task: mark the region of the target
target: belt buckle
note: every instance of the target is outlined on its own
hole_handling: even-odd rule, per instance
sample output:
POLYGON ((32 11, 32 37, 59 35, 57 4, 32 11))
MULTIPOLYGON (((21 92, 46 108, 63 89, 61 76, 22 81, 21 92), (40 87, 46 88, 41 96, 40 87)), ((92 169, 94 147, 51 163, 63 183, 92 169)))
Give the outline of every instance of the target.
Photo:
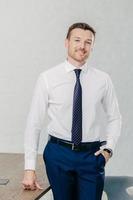
POLYGON ((73 143, 72 144, 72 150, 78 150, 78 146, 73 143))
POLYGON ((72 143, 72 150, 74 150, 74 143, 72 143))

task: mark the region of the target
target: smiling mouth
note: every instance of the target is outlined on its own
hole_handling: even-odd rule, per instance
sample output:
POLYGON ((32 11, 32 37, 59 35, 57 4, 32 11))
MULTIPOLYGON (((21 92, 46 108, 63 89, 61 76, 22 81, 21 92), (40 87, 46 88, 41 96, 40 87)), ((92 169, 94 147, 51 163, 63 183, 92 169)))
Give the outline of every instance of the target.
POLYGON ((77 52, 84 55, 86 52, 85 51, 77 50, 79 51, 75 51, 77 52))
POLYGON ((83 56, 87 53, 84 51, 79 51, 78 53, 82 56, 83 56))

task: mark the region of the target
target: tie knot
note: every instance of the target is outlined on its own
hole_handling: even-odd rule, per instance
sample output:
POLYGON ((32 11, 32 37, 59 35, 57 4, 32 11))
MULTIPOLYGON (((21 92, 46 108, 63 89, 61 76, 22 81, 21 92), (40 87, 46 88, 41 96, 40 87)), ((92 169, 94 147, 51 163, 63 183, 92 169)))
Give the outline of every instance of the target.
POLYGON ((82 70, 80 69, 74 69, 77 79, 78 77, 79 79, 80 73, 82 70))

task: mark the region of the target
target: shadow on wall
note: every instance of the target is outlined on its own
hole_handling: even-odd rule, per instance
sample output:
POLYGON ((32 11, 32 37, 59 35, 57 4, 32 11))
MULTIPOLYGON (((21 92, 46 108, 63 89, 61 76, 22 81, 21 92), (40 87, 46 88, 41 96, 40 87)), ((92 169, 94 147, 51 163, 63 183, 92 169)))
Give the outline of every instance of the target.
POLYGON ((133 177, 125 176, 107 176, 105 179, 105 184, 104 191, 103 195, 102 200, 133 200, 133 177))

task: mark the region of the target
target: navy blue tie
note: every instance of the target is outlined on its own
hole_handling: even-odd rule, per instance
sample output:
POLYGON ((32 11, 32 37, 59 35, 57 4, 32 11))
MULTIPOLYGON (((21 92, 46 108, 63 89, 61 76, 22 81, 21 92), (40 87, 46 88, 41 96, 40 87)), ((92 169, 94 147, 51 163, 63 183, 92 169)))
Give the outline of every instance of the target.
POLYGON ((76 145, 78 145, 82 140, 82 88, 80 82, 80 75, 81 69, 75 69, 74 72, 75 70, 76 78, 76 83, 74 88, 73 105, 73 111, 72 128, 72 142, 76 145))

